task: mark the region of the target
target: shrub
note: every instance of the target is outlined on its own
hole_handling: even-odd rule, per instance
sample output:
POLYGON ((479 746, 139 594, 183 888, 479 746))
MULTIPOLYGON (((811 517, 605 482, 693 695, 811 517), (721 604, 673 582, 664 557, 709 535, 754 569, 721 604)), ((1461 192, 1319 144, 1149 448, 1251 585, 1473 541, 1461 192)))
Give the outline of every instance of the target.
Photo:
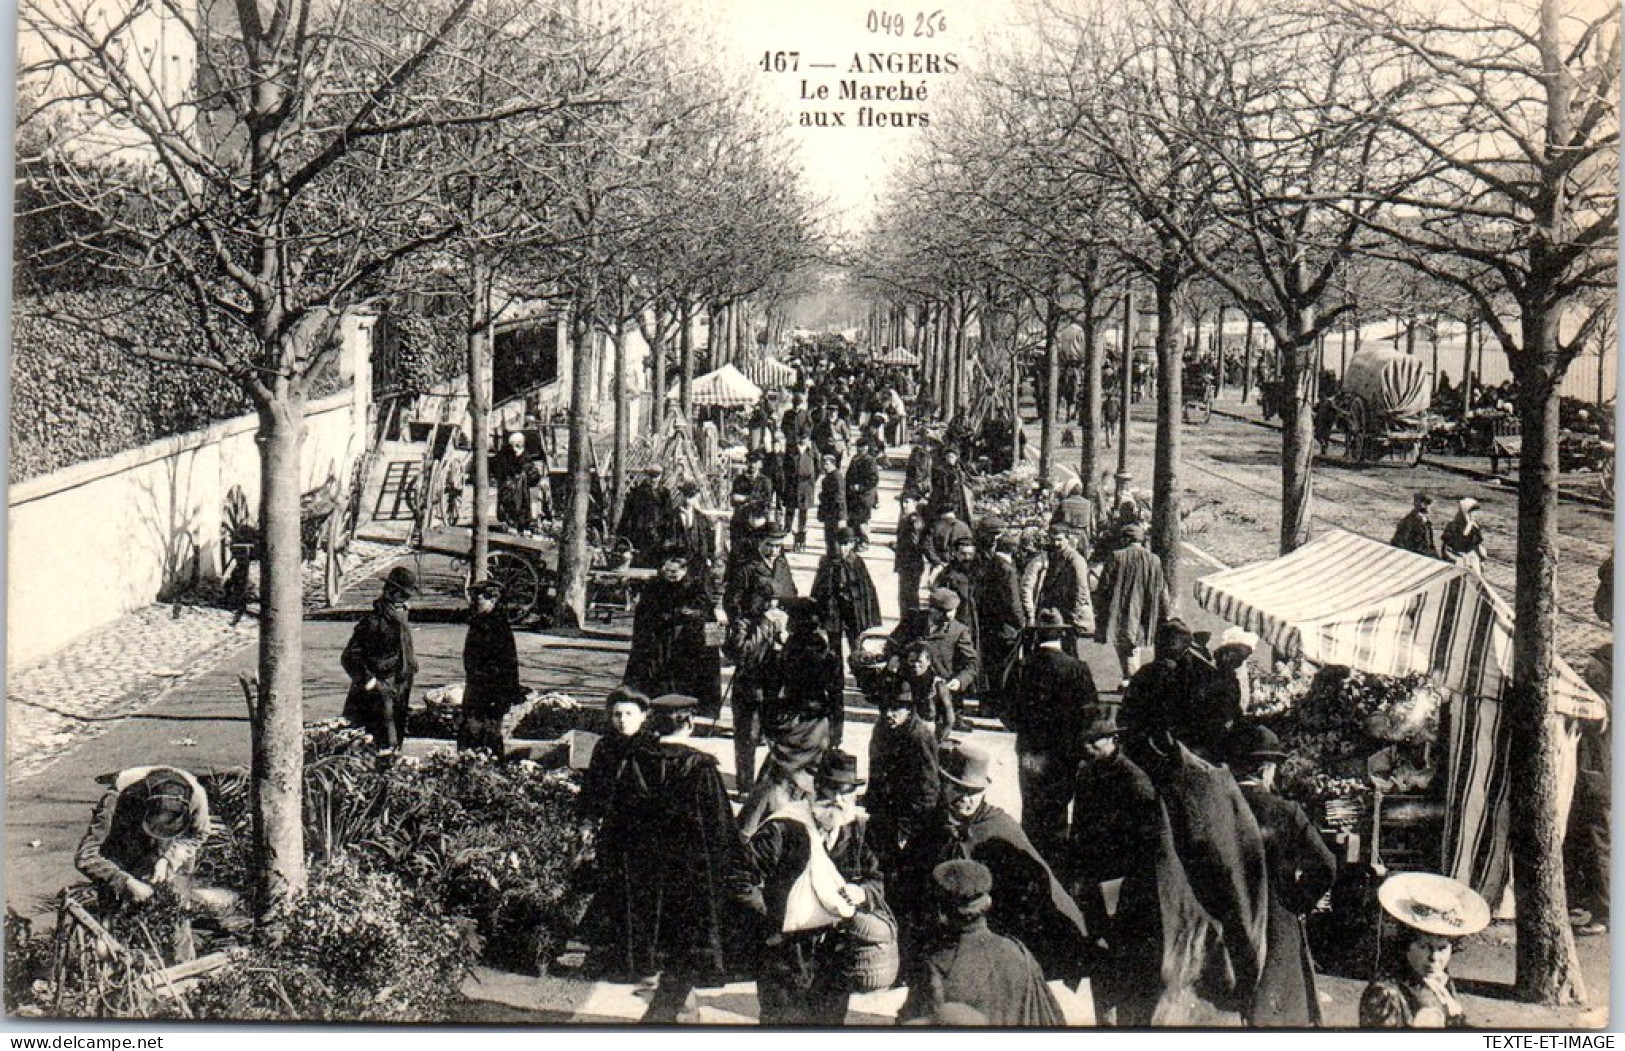
POLYGON ((413 892, 401 878, 345 857, 313 869, 307 890, 288 908, 279 944, 212 974, 187 996, 187 1005, 198 1018, 226 1020, 299 1019, 313 1021, 429 1022, 445 1020, 473 959, 473 945, 460 924, 445 915, 438 902, 413 892))

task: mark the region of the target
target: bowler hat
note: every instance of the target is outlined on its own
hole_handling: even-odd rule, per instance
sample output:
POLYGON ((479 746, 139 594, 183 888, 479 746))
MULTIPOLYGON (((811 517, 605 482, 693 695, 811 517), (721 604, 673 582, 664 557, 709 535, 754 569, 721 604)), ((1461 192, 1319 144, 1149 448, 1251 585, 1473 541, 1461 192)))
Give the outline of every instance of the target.
POLYGON ((940 757, 940 770, 943 777, 954 784, 966 789, 978 791, 984 790, 992 783, 988 773, 991 762, 991 756, 978 746, 967 744, 954 744, 942 750, 940 757))
POLYGON ((1192 631, 1182 619, 1176 616, 1167 619, 1158 628, 1158 634, 1180 635, 1186 637, 1192 637, 1192 631))
POLYGON ((1061 633, 1067 626, 1062 615, 1058 610, 1048 606, 1037 614, 1035 628, 1041 637, 1053 637, 1061 633))
POLYGON ((851 527, 841 526, 836 528, 832 532, 831 539, 833 543, 838 544, 852 543, 856 541, 856 536, 851 527))
POLYGON ((820 788, 832 788, 843 791, 855 789, 865 784, 865 780, 858 776, 857 761, 855 756, 837 749, 830 749, 824 755, 819 764, 815 777, 816 786, 820 788))
POLYGON ((950 589, 943 587, 939 587, 932 590, 930 594, 930 607, 950 613, 956 612, 961 603, 959 595, 950 589))
POLYGON ((1083 712, 1085 721, 1080 737, 1087 742, 1106 737, 1115 737, 1119 731, 1116 718, 1117 706, 1105 704, 1090 705, 1083 712))
POLYGON ((419 590, 417 577, 410 568, 403 566, 398 566, 390 570, 385 581, 385 590, 394 590, 410 596, 416 595, 419 590))
POLYGON ((943 862, 932 870, 932 881, 936 892, 945 902, 958 906, 968 905, 991 894, 993 883, 992 873, 987 866, 974 860, 960 859, 943 862))
POLYGON ((1258 724, 1249 723, 1238 725, 1231 735, 1226 749, 1233 763, 1243 763, 1251 761, 1277 762, 1286 758, 1288 754, 1278 736, 1268 728, 1258 724))

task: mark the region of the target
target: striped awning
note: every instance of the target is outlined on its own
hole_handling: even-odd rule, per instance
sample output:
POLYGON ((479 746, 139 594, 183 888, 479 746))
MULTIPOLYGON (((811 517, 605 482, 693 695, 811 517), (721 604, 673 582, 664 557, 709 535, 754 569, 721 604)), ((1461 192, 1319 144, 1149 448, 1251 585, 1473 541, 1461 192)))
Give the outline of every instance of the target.
MULTIPOLYGON (((1511 676, 1513 620, 1510 608, 1479 576, 1451 563, 1423 556, 1348 532, 1334 531, 1281 558, 1212 574, 1196 583, 1195 594, 1200 607, 1258 634, 1284 656, 1301 656, 1318 664, 1335 664, 1383 675, 1429 673, 1441 687, 1464 696, 1498 699, 1511 676)), ((1565 662, 1557 662, 1555 711, 1572 717, 1594 719, 1606 715, 1602 701, 1565 662)))
POLYGON ((765 357, 748 362, 743 368, 743 372, 746 377, 763 389, 782 389, 794 384, 797 378, 797 370, 776 358, 765 357))
MULTIPOLYGON (((693 403, 697 406, 730 407, 742 407, 753 406, 759 402, 763 393, 762 389, 746 377, 732 364, 727 364, 716 370, 694 379, 692 383, 693 403)), ((678 400, 681 389, 679 385, 671 388, 667 396, 668 400, 678 400)))
MULTIPOLYGON (((1194 593, 1201 607, 1260 635, 1281 654, 1386 675, 1428 673, 1450 698, 1449 739, 1441 744, 1447 759, 1446 826, 1442 842, 1444 871, 1497 902, 1508 879, 1509 764, 1510 746, 1501 695, 1512 674, 1513 610, 1477 575, 1463 568, 1339 530, 1278 559, 1219 572, 1197 582, 1194 593)), ((1559 743, 1558 795, 1562 827, 1575 778, 1579 719, 1606 718, 1604 702, 1560 659, 1554 667, 1553 728, 1559 743)))
POLYGON ((918 366, 921 362, 920 357, 907 349, 899 346, 883 353, 877 353, 874 359, 874 363, 885 366, 906 367, 918 366))

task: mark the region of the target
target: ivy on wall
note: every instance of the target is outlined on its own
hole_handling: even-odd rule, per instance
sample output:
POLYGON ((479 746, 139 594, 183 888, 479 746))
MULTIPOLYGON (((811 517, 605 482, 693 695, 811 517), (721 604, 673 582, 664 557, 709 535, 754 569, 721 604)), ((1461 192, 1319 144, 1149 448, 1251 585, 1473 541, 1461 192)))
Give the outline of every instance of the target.
MULTIPOLYGON (((147 360, 122 344, 75 325, 33 315, 21 308, 13 316, 11 371, 10 456, 8 476, 12 484, 82 462, 108 457, 162 438, 185 433, 252 411, 250 401, 232 381, 204 369, 147 360)), ((149 301, 117 322, 121 333, 173 351, 203 351, 202 342, 182 308, 167 307, 149 301)), ((314 386, 313 397, 332 393, 343 387, 335 367, 314 386)))

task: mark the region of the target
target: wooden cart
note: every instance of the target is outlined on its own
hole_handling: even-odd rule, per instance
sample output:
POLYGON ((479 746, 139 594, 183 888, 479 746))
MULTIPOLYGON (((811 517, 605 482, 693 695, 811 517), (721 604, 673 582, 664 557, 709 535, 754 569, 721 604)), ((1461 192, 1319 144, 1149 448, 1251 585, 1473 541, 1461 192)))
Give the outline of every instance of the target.
MULTIPOLYGON (((512 624, 523 624, 539 618, 551 618, 557 597, 559 544, 547 536, 526 536, 494 530, 490 532, 486 576, 502 585, 505 610, 512 624)), ((586 614, 610 622, 618 615, 631 615, 643 583, 654 575, 655 570, 621 565, 599 565, 610 549, 591 543, 588 548, 594 562, 588 572, 586 614)), ((415 546, 417 552, 442 554, 470 564, 465 571, 465 580, 471 581, 472 528, 456 526, 442 526, 425 529, 415 546)))

